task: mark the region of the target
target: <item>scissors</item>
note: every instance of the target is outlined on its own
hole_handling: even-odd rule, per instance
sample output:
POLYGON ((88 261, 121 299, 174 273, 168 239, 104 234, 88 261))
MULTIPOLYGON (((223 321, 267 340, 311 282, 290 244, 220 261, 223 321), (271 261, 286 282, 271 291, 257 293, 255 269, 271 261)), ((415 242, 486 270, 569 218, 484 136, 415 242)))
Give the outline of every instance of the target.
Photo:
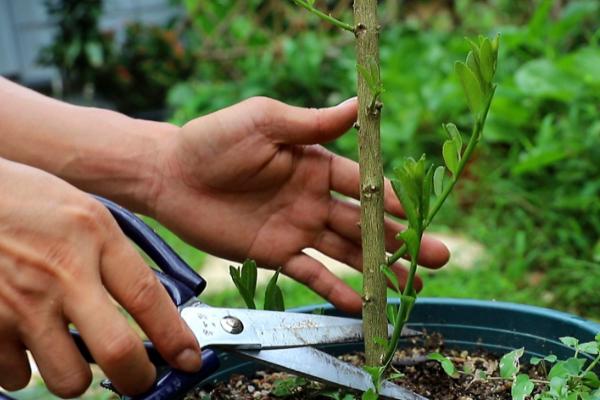
MULTIPOLYGON (((350 318, 311 314, 244 309, 211 307, 196 298, 206 288, 206 281, 179 257, 153 230, 134 214, 117 204, 103 198, 96 198, 108 209, 123 231, 162 271, 153 270, 180 312, 180 316, 187 324, 203 348, 201 370, 196 373, 187 373, 170 368, 160 356, 151 342, 145 341, 144 345, 151 361, 157 366, 159 377, 151 389, 143 395, 132 397, 120 396, 124 400, 173 400, 180 399, 219 368, 219 352, 232 353, 252 360, 276 370, 281 370, 343 388, 355 391, 366 391, 373 387, 371 376, 360 368, 342 361, 314 347, 327 344, 362 342, 362 320, 350 318)), ((391 399, 404 400, 428 400, 422 396, 385 380, 380 387, 380 396, 391 399)), ((71 329, 71 334, 84 357, 88 362, 95 362, 77 331, 71 329)), ((419 336, 420 332, 404 329, 402 336, 419 336)), ((109 381, 105 380, 102 385, 118 393, 109 381)))

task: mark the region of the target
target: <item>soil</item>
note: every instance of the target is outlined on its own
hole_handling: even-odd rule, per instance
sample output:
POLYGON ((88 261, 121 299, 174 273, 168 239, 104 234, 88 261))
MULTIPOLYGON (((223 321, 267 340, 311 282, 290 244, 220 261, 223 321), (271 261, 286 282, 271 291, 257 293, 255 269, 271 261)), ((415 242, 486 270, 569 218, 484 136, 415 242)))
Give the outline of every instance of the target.
MULTIPOLYGON (((394 382, 431 400, 511 400, 511 384, 505 380, 498 378, 499 356, 479 350, 470 351, 450 349, 445 349, 442 338, 438 335, 428 335, 423 339, 414 340, 413 346, 398 350, 394 364, 395 370, 405 375, 394 382), (433 352, 439 352, 451 359, 458 370, 485 371, 490 378, 484 380, 475 378, 475 374, 460 374, 458 378, 451 378, 443 370, 438 362, 428 360, 426 356, 433 352)), ((199 389, 189 394, 186 400, 239 400, 259 400, 284 398, 289 400, 337 398, 347 400, 344 396, 335 397, 325 396, 319 393, 333 393, 337 391, 320 383, 304 380, 297 381, 298 385, 292 384, 290 390, 284 390, 287 396, 277 396, 275 388, 283 382, 294 382, 295 376, 287 373, 268 371, 258 371, 254 376, 232 375, 228 382, 219 383, 212 387, 199 389)), ((521 365, 521 373, 527 373, 532 378, 540 379, 545 375, 540 367, 535 367, 528 365, 521 365)), ((352 364, 361 366, 365 361, 361 352, 339 356, 339 358, 352 364)), ((536 386, 535 394, 541 389, 536 386)), ((356 398, 361 399, 359 394, 356 398)))

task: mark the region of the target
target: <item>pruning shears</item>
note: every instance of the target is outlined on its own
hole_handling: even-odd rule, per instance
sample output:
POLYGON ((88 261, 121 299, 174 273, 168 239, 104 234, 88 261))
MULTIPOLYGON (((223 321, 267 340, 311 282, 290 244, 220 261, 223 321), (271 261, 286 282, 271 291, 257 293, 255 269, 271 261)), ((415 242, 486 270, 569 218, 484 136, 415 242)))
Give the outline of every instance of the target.
MULTIPOLYGON (((339 387, 357 391, 366 391, 373 387, 371 376, 360 368, 342 361, 314 347, 329 344, 360 342, 363 338, 361 319, 310 314, 229 308, 211 307, 196 298, 206 288, 206 281, 186 264, 152 229, 131 212, 108 200, 98 197, 111 213, 125 234, 148 255, 161 270, 153 270, 179 310, 181 316, 195 335, 202 348, 202 370, 192 374, 169 368, 149 341, 144 342, 151 361, 157 366, 159 377, 148 393, 132 398, 123 396, 122 399, 135 400, 179 400, 202 381, 210 377, 219 367, 219 352, 233 353, 277 370, 282 370, 339 387)), ((381 397, 402 400, 428 400, 422 396, 384 380, 379 391, 381 397)), ((78 333, 72 329, 71 334, 83 355, 90 362, 94 361, 78 333)), ((419 336, 420 332, 404 329, 402 336, 419 336)), ((105 381, 102 385, 116 392, 109 381, 105 381)))

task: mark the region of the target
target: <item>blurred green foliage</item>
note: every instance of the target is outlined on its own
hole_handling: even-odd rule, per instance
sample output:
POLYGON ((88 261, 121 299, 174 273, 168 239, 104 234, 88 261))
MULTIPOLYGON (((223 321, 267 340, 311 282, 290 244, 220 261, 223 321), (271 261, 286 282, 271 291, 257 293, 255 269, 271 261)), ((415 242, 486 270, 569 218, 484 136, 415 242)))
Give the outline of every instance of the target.
MULTIPOLYGON (((452 75, 452 62, 468 51, 463 36, 501 33, 502 46, 498 74, 499 85, 482 146, 452 202, 443 213, 443 223, 455 230, 462 230, 485 245, 488 256, 472 279, 484 279, 502 276, 504 299, 540 303, 600 318, 600 162, 600 4, 593 0, 554 1, 458 0, 450 7, 444 1, 406 1, 399 21, 388 21, 381 34, 382 77, 385 88, 382 139, 387 171, 406 155, 437 154, 442 121, 453 120, 464 130, 470 123, 466 103, 461 99, 459 83, 452 75)), ((203 13, 197 2, 185 1, 191 28, 187 33, 189 45, 201 47, 209 40, 213 56, 197 61, 192 79, 175 86, 168 94, 174 121, 181 123, 254 95, 272 96, 286 102, 306 106, 332 105, 355 94, 355 73, 353 39, 347 32, 314 29, 321 24, 299 8, 284 30, 275 34, 275 21, 256 20, 255 14, 231 12, 237 1, 211 2, 212 11, 203 13), (229 29, 212 31, 207 17, 211 12, 228 19, 229 29), (304 25, 296 30, 300 20, 304 25)), ((328 146, 334 151, 356 159, 356 136, 352 131, 328 146)), ((253 1, 257 15, 266 1, 253 1)), ((348 21, 349 14, 335 15, 348 21)))

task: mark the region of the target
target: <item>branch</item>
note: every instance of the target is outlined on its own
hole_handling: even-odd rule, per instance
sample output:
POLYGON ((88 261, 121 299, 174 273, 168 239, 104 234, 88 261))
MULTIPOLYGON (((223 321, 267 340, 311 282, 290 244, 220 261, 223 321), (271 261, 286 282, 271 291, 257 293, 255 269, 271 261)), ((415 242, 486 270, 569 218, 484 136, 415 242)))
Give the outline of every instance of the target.
POLYGON ((353 26, 342 21, 338 20, 330 15, 324 13, 316 8, 311 4, 308 3, 307 0, 293 0, 296 4, 306 9, 320 18, 338 27, 351 32, 354 34, 355 30, 353 26))

